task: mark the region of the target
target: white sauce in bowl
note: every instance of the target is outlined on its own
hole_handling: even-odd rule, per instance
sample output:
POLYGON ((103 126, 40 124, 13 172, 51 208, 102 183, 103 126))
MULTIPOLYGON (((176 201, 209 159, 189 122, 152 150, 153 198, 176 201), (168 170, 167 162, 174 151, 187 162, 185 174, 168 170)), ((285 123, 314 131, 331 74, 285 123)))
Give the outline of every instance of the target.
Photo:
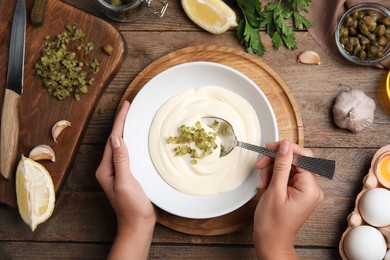
MULTIPOLYGON (((236 147, 233 151, 224 157, 219 158, 220 146, 210 155, 198 160, 197 164, 191 164, 189 155, 181 156, 176 156, 172 150, 175 145, 166 143, 166 137, 178 135, 177 128, 183 125, 193 126, 198 120, 207 132, 214 130, 202 123, 201 118, 205 116, 214 116, 222 118, 231 123, 238 140, 260 145, 261 135, 259 121, 253 108, 245 99, 231 91, 223 88, 211 86, 206 86, 200 88, 186 91, 173 97, 163 104, 154 117, 149 134, 149 149, 151 158, 156 169, 163 179, 171 186, 181 192, 192 195, 207 196, 230 191, 240 186, 247 178, 251 172, 258 155, 257 153, 236 147)), ((221 144, 218 137, 217 143, 221 144)))

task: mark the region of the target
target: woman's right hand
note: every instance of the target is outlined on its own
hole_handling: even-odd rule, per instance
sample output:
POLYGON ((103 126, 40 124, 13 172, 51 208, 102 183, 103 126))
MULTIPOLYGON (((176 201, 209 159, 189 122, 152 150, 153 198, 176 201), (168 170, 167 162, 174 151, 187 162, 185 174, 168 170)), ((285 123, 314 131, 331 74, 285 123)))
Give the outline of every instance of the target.
POLYGON ((255 168, 261 169, 259 188, 265 191, 260 200, 255 211, 254 224, 254 238, 256 250, 259 258, 264 259, 293 259, 297 257, 294 248, 294 240, 304 222, 320 203, 324 199, 324 194, 317 182, 314 174, 300 168, 292 166, 293 154, 309 156, 313 156, 312 150, 308 149, 302 148, 296 144, 285 141, 280 142, 267 145, 267 148, 274 151, 278 151, 278 157, 274 160, 268 157, 263 157, 256 162, 255 168))

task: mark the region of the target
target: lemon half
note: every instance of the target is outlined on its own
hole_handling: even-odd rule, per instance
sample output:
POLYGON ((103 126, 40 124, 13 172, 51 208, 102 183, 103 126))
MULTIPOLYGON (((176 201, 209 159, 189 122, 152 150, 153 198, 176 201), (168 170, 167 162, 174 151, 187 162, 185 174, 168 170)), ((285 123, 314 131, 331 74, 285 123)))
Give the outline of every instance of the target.
POLYGON ((54 209, 55 197, 54 186, 49 172, 39 163, 22 155, 22 157, 18 165, 16 173, 16 188, 17 202, 20 215, 24 222, 34 231, 38 225, 44 222, 51 216, 54 209))
POLYGON ((226 4, 221 0, 182 0, 181 3, 184 10, 188 17, 196 24, 200 27, 209 32, 215 34, 220 34, 226 31, 231 27, 237 26, 237 20, 235 12, 226 4))

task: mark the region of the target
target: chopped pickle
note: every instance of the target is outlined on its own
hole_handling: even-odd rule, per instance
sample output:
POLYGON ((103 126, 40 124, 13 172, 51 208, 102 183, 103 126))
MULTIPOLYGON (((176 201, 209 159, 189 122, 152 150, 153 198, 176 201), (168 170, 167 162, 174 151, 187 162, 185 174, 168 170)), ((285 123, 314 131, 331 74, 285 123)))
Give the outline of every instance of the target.
POLYGON ((43 51, 41 57, 35 65, 35 71, 38 76, 42 77, 44 86, 48 89, 49 93, 62 101, 72 95, 76 100, 80 100, 81 96, 88 92, 88 86, 92 85, 94 81, 94 77, 90 76, 98 73, 100 68, 100 62, 95 58, 93 59, 88 56, 94 48, 93 42, 82 43, 86 34, 75 24, 66 24, 65 31, 59 34, 50 42, 50 34, 44 37, 46 47, 43 51))
POLYGON ((191 164, 195 164, 198 162, 195 158, 199 159, 203 158, 208 155, 212 154, 213 152, 218 146, 215 141, 219 133, 213 132, 206 132, 202 126, 198 120, 194 126, 190 126, 182 125, 178 128, 179 135, 166 138, 166 142, 169 144, 178 144, 174 147, 173 152, 178 156, 189 154, 192 159, 190 161, 191 164))

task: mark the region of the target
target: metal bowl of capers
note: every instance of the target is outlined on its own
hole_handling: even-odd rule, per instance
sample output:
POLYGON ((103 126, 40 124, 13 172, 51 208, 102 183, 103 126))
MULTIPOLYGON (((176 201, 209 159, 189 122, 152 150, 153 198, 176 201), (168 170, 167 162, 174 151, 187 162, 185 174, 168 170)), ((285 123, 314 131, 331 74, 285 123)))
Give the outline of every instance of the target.
POLYGON ((378 63, 382 60, 390 56, 390 10, 380 4, 370 3, 364 3, 353 6, 343 14, 338 23, 335 32, 335 38, 337 46, 341 54, 348 60, 356 64, 363 65, 374 65, 378 63))

